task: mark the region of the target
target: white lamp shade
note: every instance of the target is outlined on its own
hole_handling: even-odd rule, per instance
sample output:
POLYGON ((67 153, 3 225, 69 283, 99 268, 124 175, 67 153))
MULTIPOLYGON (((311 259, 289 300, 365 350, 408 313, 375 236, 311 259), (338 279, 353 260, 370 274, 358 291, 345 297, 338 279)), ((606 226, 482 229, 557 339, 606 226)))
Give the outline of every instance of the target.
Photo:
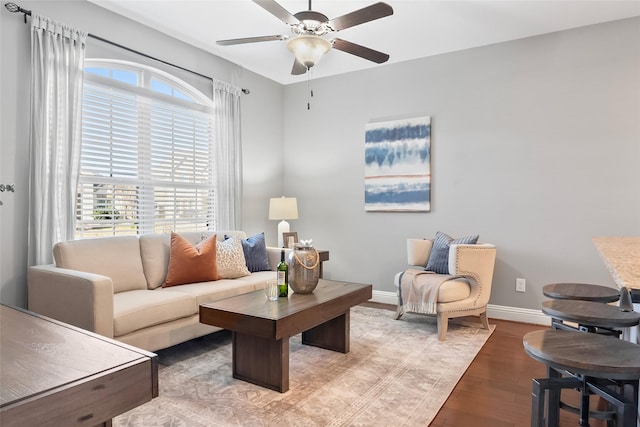
POLYGON ((298 219, 297 199, 294 197, 286 198, 288 197, 283 197, 279 198, 271 198, 269 208, 269 220, 279 220, 298 219))
POLYGON ((295 56, 298 61, 309 69, 319 61, 323 55, 331 49, 331 42, 319 36, 311 35, 299 35, 299 36, 292 38, 287 41, 287 47, 295 56))

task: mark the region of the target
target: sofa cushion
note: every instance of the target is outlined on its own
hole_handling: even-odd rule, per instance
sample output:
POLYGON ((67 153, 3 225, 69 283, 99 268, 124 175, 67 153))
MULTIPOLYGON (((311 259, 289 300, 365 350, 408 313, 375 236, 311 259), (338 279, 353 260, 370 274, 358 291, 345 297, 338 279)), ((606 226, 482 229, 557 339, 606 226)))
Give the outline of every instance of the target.
POLYGON ((234 279, 250 275, 251 274, 247 268, 241 241, 237 236, 232 236, 231 238, 217 243, 216 252, 216 258, 218 278, 223 279, 234 279))
POLYGON ((438 297, 437 299, 438 303, 444 303, 462 300, 470 296, 471 288, 466 278, 456 278, 451 280, 446 281, 440 285, 438 292, 438 297))
POLYGON ((175 287, 158 289, 154 292, 162 292, 183 293, 195 299, 197 305, 208 303, 222 299, 231 297, 242 294, 248 293, 260 288, 253 280, 246 280, 252 278, 253 275, 245 278, 233 279, 223 279, 213 282, 206 282, 187 284, 175 287))
MULTIPOLYGON (((140 244, 140 251, 144 272, 149 290, 160 287, 165 282, 167 273, 170 256, 170 234, 149 234, 139 236, 140 244)), ((207 238, 215 234, 219 242, 225 235, 232 236, 237 236, 243 239, 246 238, 246 232, 233 230, 216 232, 209 231, 199 232, 183 232, 179 235, 189 242, 194 245, 207 238)))
POLYGON ((167 277, 162 287, 168 287, 191 283, 213 281, 218 279, 216 260, 216 236, 212 235, 195 246, 176 233, 171 232, 171 240, 170 257, 167 277))
MULTIPOLYGON (((462 277, 450 276, 450 280, 445 280, 439 285, 437 300, 438 303, 445 303, 463 300, 471 295, 471 288, 467 279, 462 277)), ((430 279, 433 275, 419 275, 414 277, 419 287, 421 285, 421 281, 430 279)), ((402 272, 395 275, 394 284, 396 287, 400 286, 400 280, 403 274, 402 272)))
POLYGON ((167 290, 150 290, 146 289, 124 292, 114 295, 114 338, 119 336, 155 325, 198 314, 199 307, 194 297, 186 293, 174 292, 167 290))
POLYGON ((454 239, 446 234, 438 231, 435 238, 429 257, 426 268, 426 270, 441 274, 449 274, 448 262, 449 260, 449 249, 452 244, 476 244, 479 237, 478 235, 461 237, 462 238, 454 239))
POLYGON ((253 273, 249 276, 242 278, 242 282, 249 282, 254 284, 256 290, 263 289, 266 285, 267 281, 272 280, 277 280, 277 273, 273 269, 268 271, 262 271, 253 273))
POLYGON ((57 243, 53 249, 54 260, 57 267, 75 270, 107 276, 112 280, 114 293, 138 289, 148 289, 142 266, 139 242, 137 236, 116 236, 112 237, 76 240, 57 243))
POLYGON ((250 272, 268 271, 271 270, 266 245, 264 232, 250 236, 246 239, 242 239, 241 241, 247 267, 250 272))

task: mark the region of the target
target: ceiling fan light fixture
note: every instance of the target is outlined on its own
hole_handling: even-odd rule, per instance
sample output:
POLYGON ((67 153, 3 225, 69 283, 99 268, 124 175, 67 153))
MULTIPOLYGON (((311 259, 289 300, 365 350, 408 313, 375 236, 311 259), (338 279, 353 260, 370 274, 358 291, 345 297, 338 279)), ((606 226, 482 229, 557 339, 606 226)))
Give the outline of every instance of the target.
POLYGON ((321 37, 313 35, 300 35, 287 40, 287 48, 293 53, 297 60, 299 62, 309 69, 317 63, 325 53, 329 51, 332 46, 331 42, 321 37))

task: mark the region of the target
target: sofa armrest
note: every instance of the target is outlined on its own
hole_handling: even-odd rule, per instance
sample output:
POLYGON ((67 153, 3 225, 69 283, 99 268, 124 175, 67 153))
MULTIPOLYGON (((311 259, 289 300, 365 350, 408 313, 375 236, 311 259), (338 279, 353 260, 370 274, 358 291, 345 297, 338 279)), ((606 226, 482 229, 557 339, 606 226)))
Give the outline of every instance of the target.
POLYGON ((75 270, 59 268, 52 264, 29 267, 28 272, 28 308, 32 311, 108 337, 113 339, 113 283, 109 277, 75 270))
POLYGON ((424 268, 426 267, 430 254, 433 245, 433 241, 428 239, 407 239, 407 261, 408 265, 413 266, 420 266, 424 268))
MULTIPOLYGON (((269 260, 270 267, 272 271, 276 271, 277 267, 280 262, 280 256, 282 249, 275 247, 267 247, 267 251, 269 260)), ((285 261, 288 254, 288 252, 285 252, 285 261)))
POLYGON ((450 274, 463 276, 469 279, 473 296, 475 295, 477 299, 476 304, 487 304, 490 296, 496 253, 496 245, 485 243, 478 244, 457 244, 451 245, 449 253, 449 270, 450 274))

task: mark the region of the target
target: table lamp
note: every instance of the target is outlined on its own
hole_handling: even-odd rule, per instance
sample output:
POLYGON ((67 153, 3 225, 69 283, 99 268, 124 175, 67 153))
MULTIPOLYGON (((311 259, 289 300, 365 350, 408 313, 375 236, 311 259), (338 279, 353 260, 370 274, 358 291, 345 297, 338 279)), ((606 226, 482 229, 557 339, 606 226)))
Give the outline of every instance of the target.
POLYGON ((292 219, 298 219, 297 201, 295 197, 284 197, 278 198, 270 198, 269 213, 268 219, 273 220, 282 220, 278 225, 278 247, 282 248, 284 246, 283 233, 290 231, 289 223, 285 220, 292 219))

